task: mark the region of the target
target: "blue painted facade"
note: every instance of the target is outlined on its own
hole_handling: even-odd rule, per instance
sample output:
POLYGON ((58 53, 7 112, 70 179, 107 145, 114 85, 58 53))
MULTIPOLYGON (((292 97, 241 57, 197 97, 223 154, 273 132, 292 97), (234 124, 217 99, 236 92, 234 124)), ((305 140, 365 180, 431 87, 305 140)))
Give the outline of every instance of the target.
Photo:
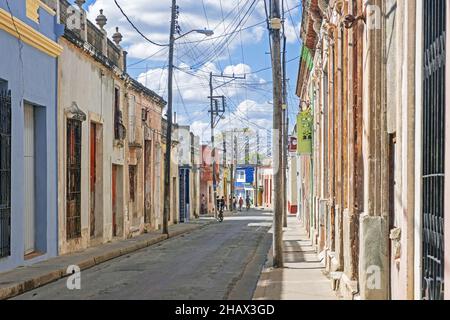
MULTIPOLYGON (((0 28, 0 82, 1 90, 11 90, 11 161, 11 255, 0 259, 0 272, 4 271, 23 265, 28 265, 57 255, 58 242, 57 235, 57 146, 56 126, 57 90, 57 59, 27 44, 0 28), (24 137, 24 104, 31 105, 34 111, 35 167, 35 242, 36 258, 25 259, 24 253, 25 215, 25 170, 24 152, 25 148, 24 137)), ((6 0, 0 0, 0 8, 10 13, 16 18, 25 23, 46 37, 56 42, 64 29, 57 23, 56 17, 41 8, 39 10, 39 24, 26 17, 26 0, 9 0, 9 9, 6 0)))
POLYGON ((179 193, 180 191, 179 198, 179 222, 182 223, 189 222, 190 218, 191 205, 190 202, 191 195, 190 194, 190 184, 191 168, 187 166, 179 167, 179 193))
POLYGON ((238 177, 235 183, 235 194, 237 198, 241 197, 245 200, 248 195, 252 202, 255 197, 254 192, 254 186, 253 186, 255 179, 255 167, 250 165, 246 165, 248 166, 243 166, 237 167, 235 172, 235 176, 238 177), (242 176, 244 177, 242 180, 242 176))

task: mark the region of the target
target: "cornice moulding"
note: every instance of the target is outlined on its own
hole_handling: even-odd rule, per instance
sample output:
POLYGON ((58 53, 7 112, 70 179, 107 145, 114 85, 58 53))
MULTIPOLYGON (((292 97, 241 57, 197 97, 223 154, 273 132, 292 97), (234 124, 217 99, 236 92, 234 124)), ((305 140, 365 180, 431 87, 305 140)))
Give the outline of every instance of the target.
POLYGON ((8 12, 0 8, 0 29, 15 37, 16 38, 20 39, 25 43, 50 56, 54 58, 58 57, 62 52, 62 47, 54 41, 50 39, 41 33, 37 31, 27 24, 16 17, 12 17, 8 12))

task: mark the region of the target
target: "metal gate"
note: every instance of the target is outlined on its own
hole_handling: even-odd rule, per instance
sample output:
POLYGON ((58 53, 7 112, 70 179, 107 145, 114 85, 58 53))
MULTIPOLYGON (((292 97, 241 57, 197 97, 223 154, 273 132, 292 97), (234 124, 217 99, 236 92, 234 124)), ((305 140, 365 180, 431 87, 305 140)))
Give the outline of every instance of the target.
POLYGON ((81 134, 82 124, 80 120, 68 119, 67 122, 67 193, 67 209, 66 215, 67 223, 66 227, 67 239, 79 238, 81 235, 81 134))
POLYGON ((180 169, 179 176, 179 222, 181 223, 185 222, 186 206, 186 169, 180 169))
POLYGON ((446 1, 438 0, 426 0, 424 5, 424 79, 423 88, 424 92, 423 111, 423 193, 422 197, 423 205, 423 238, 422 261, 423 265, 422 276, 422 298, 429 300, 443 300, 444 284, 444 202, 445 118, 445 43, 446 21, 446 1))
POLYGON ((0 258, 10 256, 11 252, 11 242, 10 238, 11 234, 11 92, 9 91, 5 92, 0 90, 0 258))

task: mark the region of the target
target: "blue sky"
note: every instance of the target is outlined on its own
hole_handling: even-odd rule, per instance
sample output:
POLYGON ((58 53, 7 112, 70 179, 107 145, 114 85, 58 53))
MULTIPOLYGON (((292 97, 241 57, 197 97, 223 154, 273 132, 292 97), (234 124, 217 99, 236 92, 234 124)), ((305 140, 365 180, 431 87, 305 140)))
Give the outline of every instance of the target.
MULTIPOLYGON (((175 65, 179 68, 175 71, 174 94, 174 110, 180 124, 189 124, 194 132, 200 136, 203 141, 209 141, 208 113, 207 111, 209 90, 208 85, 208 72, 242 75, 246 73, 246 79, 236 81, 217 90, 214 94, 227 96, 228 108, 225 117, 218 126, 218 131, 242 127, 263 131, 271 128, 272 105, 271 70, 255 72, 270 66, 269 41, 265 20, 264 0, 179 0, 179 24, 183 33, 193 29, 211 28, 215 33, 211 39, 206 39, 203 35, 191 34, 177 41, 175 52, 175 65), (234 36, 222 36, 232 32, 234 36)), ((89 19, 94 20, 101 8, 108 19, 106 28, 110 37, 119 26, 123 38, 122 46, 129 54, 129 74, 167 99, 167 48, 153 45, 142 38, 130 25, 122 15, 112 0, 88 0, 86 4, 89 19)), ((153 41, 163 44, 168 43, 171 0, 150 1, 146 0, 117 0, 127 15, 144 34, 153 41)), ((301 12, 300 0, 284 0, 286 13, 285 20, 287 43, 287 60, 295 59, 287 65, 289 84, 289 100, 291 127, 298 108, 298 101, 295 96, 295 85, 297 76, 300 47, 299 35, 301 12)), ((224 83, 218 77, 215 81, 215 87, 224 83)))

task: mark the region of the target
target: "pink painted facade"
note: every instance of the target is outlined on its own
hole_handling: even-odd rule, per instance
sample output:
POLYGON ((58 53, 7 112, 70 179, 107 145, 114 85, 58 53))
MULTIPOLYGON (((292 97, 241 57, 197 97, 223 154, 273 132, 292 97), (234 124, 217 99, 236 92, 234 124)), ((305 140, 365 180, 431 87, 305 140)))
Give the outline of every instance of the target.
MULTIPOLYGON (((212 152, 211 148, 207 145, 201 145, 201 155, 200 178, 200 198, 204 195, 206 199, 207 213, 213 213, 214 208, 214 204, 213 200, 214 196, 213 184, 212 165, 212 152)), ((217 150, 215 155, 216 161, 216 181, 218 186, 220 182, 218 173, 219 171, 219 163, 220 156, 217 150)))

